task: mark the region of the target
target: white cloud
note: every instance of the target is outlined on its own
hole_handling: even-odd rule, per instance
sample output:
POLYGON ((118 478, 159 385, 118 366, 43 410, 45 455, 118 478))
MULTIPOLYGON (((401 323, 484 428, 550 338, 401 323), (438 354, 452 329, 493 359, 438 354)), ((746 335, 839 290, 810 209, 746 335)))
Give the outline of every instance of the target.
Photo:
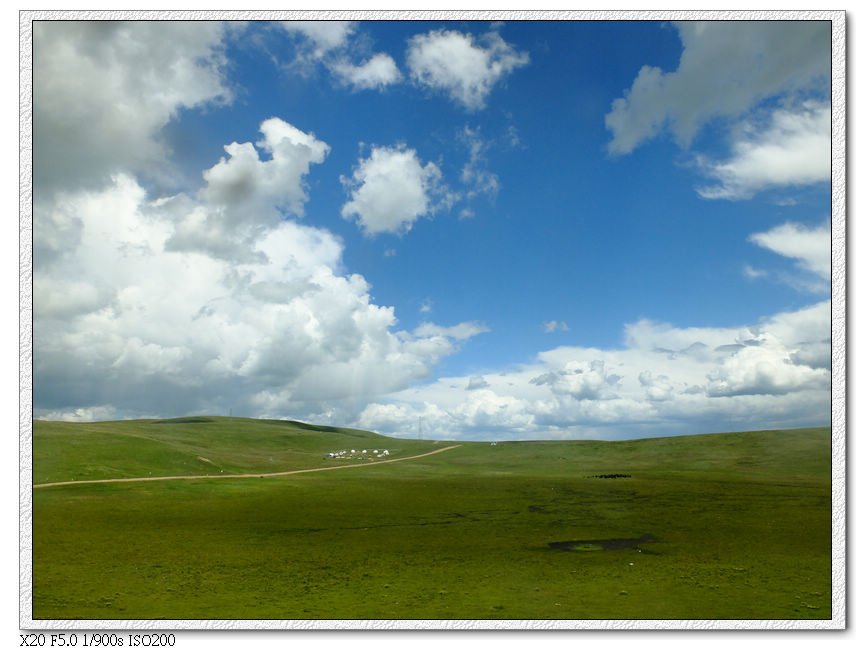
POLYGON ((830 31, 828 23, 819 21, 721 21, 703 22, 689 21, 676 24, 683 48, 678 68, 670 73, 647 65, 640 70, 631 87, 623 97, 615 100, 606 118, 606 126, 614 134, 608 150, 615 154, 628 154, 643 142, 669 129, 681 146, 687 146, 705 123, 714 118, 738 117, 766 98, 814 88, 816 83, 826 84, 830 67, 830 31))
POLYGON ((58 278, 56 282, 46 285, 41 285, 34 287, 34 301, 40 305, 42 314, 49 317, 64 318, 73 318, 78 315, 91 312, 108 304, 108 295, 90 283, 77 280, 71 280, 58 278))
POLYGON ((647 370, 638 374, 638 379, 641 385, 645 387, 646 391, 646 398, 651 401, 665 401, 673 398, 675 389, 674 385, 666 375, 661 375, 655 376, 652 372, 647 370))
POLYGON ((371 403, 366 406, 357 419, 358 425, 365 428, 370 428, 380 427, 392 432, 406 436, 417 426, 419 415, 412 409, 405 405, 371 403))
POLYGON ((279 223, 285 214, 302 216, 308 198, 304 181, 312 164, 322 164, 331 147, 278 118, 271 118, 262 122, 260 129, 265 138, 256 145, 269 156, 263 161, 252 143, 233 143, 224 147, 228 155, 202 174, 206 184, 200 192, 200 202, 183 195, 162 199, 156 206, 158 210, 175 215, 176 227, 166 246, 169 250, 202 251, 214 256, 230 259, 247 260, 256 253, 254 244, 263 232, 279 223))
POLYGON ((807 185, 829 181, 831 168, 831 115, 829 105, 807 102, 798 110, 780 109, 773 112, 768 125, 746 124, 732 146, 732 157, 724 162, 704 162, 705 173, 718 181, 716 185, 699 188, 698 193, 706 199, 746 199, 763 190, 779 187, 807 185))
POLYGON ((447 438, 609 438, 796 426, 829 423, 830 306, 828 300, 797 311, 781 313, 756 323, 732 328, 681 328, 644 320, 627 326, 624 347, 615 349, 560 347, 542 352, 533 363, 482 376, 444 377, 429 385, 406 388, 366 407, 360 421, 364 426, 387 433, 400 434, 400 428, 391 428, 397 420, 404 424, 423 416, 425 436, 447 438), (403 420, 378 417, 399 412, 403 420))
POLYGON ((311 165, 321 163, 330 149, 328 145, 278 118, 270 118, 261 123, 260 129, 265 138, 256 145, 269 155, 269 159, 263 162, 252 143, 232 143, 224 148, 229 157, 223 158, 214 166, 202 173, 207 185, 202 192, 202 196, 208 203, 228 208, 251 203, 267 205, 299 216, 303 214, 303 204, 308 200, 302 182, 311 165))
POLYGON ((831 364, 831 317, 830 302, 826 301, 798 311, 781 313, 767 320, 765 324, 765 330, 778 339, 782 345, 791 350, 791 358, 795 363, 809 366, 813 368, 829 369, 831 364))
POLYGON ((444 408, 435 402, 423 402, 416 404, 384 404, 374 402, 366 405, 358 417, 358 426, 379 431, 386 431, 396 435, 411 436, 417 429, 418 419, 422 422, 424 437, 453 439, 472 429, 481 430, 488 434, 493 432, 503 435, 524 434, 532 430, 533 417, 527 410, 525 401, 515 397, 500 395, 486 388, 479 388, 461 392, 464 398, 452 408, 444 408))
POLYGON ((529 58, 527 53, 517 51, 496 32, 490 32, 482 36, 476 41, 472 35, 450 30, 437 30, 411 38, 407 54, 407 63, 413 80, 418 84, 447 93, 453 101, 470 111, 480 110, 485 106, 486 100, 495 85, 514 70, 528 64, 529 58))
POLYGON ((814 368, 808 365, 795 363, 794 356, 797 351, 789 348, 768 332, 760 337, 758 345, 750 345, 744 346, 734 354, 724 360, 722 364, 708 373, 707 393, 710 397, 744 395, 763 395, 784 394, 803 390, 812 386, 822 389, 827 386, 828 374, 825 368, 814 368))
POLYGON ((831 236, 829 222, 827 221, 813 229, 798 223, 785 223, 768 231, 751 235, 748 240, 775 253, 794 260, 799 268, 806 273, 806 277, 787 276, 788 280, 794 286, 814 291, 826 291, 832 270, 831 259, 831 236), (816 282, 811 279, 815 276, 821 281, 816 282))
POLYGON ((485 153, 489 146, 481 137, 478 129, 472 129, 467 126, 463 129, 462 138, 469 148, 470 158, 462 168, 460 180, 467 188, 465 198, 469 201, 483 194, 494 200, 500 188, 499 177, 486 167, 486 160, 485 153))
POLYGON ((471 322, 464 322, 455 326, 445 327, 430 323, 424 323, 417 327, 414 331, 415 336, 428 338, 433 337, 447 337, 459 340, 464 340, 485 332, 490 330, 483 324, 471 322))
POLYGON ((114 406, 98 406, 83 408, 76 408, 65 410, 43 412, 38 417, 45 420, 75 422, 82 422, 103 421, 117 419, 118 413, 114 406))
POLYGON ((502 395, 485 388, 480 388, 468 393, 467 397, 450 416, 456 419, 456 424, 463 426, 469 425, 487 430, 499 430, 511 432, 527 431, 532 425, 535 417, 528 411, 525 400, 509 395, 502 395))
POLYGON ((543 327, 545 333, 553 333, 557 331, 565 332, 569 331, 569 327, 565 321, 559 321, 553 320, 551 321, 544 322, 543 327))
POLYGON ((383 52, 367 55, 362 62, 357 62, 367 51, 367 45, 363 38, 357 36, 358 23, 348 21, 324 21, 284 21, 278 24, 286 31, 294 36, 298 45, 293 60, 288 66, 305 75, 311 73, 317 65, 324 66, 340 84, 355 90, 381 90, 402 80, 402 74, 391 56, 383 52))
POLYGON ((122 171, 139 172, 170 184, 172 173, 167 161, 168 146, 159 136, 160 130, 182 110, 231 99, 231 92, 223 76, 222 42, 225 26, 219 22, 107 21, 36 21, 33 26, 34 54, 34 188, 42 197, 56 190, 99 186, 110 182, 111 175, 122 171))
POLYGON ((412 332, 399 330, 393 308, 373 304, 365 278, 342 271, 342 243, 332 233, 279 217, 282 212, 301 213, 306 198, 302 181, 310 165, 323 159, 328 146, 275 117, 262 125, 263 141, 258 145, 272 155, 262 161, 251 144, 228 146, 228 157, 206 172, 207 186, 198 194, 151 198, 133 175, 119 174, 103 189, 59 194, 59 200, 40 202, 33 215, 37 249, 46 251, 34 268, 35 407, 37 415, 83 418, 111 413, 115 416, 200 412, 299 417, 324 412, 346 422, 345 405, 398 390, 427 377, 436 363, 485 328, 470 322, 447 327, 428 324, 412 332))
POLYGON ((768 276, 767 270, 759 269, 755 268, 748 264, 743 266, 743 274, 746 278, 751 279, 755 279, 768 276))
POLYGON ((476 390, 481 389, 488 388, 490 385, 482 375, 476 375, 469 378, 468 386, 466 386, 466 390, 476 390))
POLYGON ((745 340, 751 338, 751 329, 744 327, 735 329, 725 328, 696 327, 684 328, 674 327, 668 324, 643 319, 625 326, 625 342, 628 348, 635 348, 655 351, 673 356, 682 355, 705 357, 706 352, 740 339, 745 340))
POLYGON ((609 373, 603 360, 599 359, 594 359, 590 361, 574 360, 568 362, 563 369, 550 371, 532 379, 530 383, 540 386, 547 385, 554 395, 563 396, 579 400, 588 399, 594 400, 616 398, 614 391, 621 377, 617 375, 609 373))
POLYGON ((388 55, 384 53, 377 53, 362 64, 355 65, 345 60, 337 61, 330 66, 332 71, 340 81, 356 90, 367 89, 380 89, 400 81, 402 76, 394 60, 388 55))
POLYGON ((320 21, 282 21, 278 23, 281 28, 291 34, 301 36, 306 42, 308 50, 306 55, 315 59, 321 59, 329 53, 346 47, 350 37, 356 28, 356 23, 350 21, 322 20, 320 21))
POLYGON ((365 234, 372 235, 383 233, 404 233, 411 229, 416 219, 433 214, 439 207, 436 199, 445 192, 440 169, 432 161, 422 165, 415 150, 402 146, 392 147, 374 147, 369 157, 359 161, 350 179, 342 178, 344 186, 351 192, 351 199, 342 207, 342 216, 348 220, 355 216, 365 234))

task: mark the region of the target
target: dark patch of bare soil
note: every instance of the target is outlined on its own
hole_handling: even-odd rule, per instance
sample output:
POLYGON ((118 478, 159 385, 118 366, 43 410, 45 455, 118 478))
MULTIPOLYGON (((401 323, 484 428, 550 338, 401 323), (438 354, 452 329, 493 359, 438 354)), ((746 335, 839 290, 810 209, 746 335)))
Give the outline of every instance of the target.
POLYGON ((588 478, 612 479, 625 478, 629 478, 633 477, 629 474, 612 473, 608 474, 603 474, 593 475, 588 478))
POLYGON ((587 540, 577 540, 548 542, 548 548, 555 550, 569 551, 576 550, 610 550, 639 549, 641 544, 653 543, 658 541, 653 535, 647 533, 638 538, 619 538, 587 540))

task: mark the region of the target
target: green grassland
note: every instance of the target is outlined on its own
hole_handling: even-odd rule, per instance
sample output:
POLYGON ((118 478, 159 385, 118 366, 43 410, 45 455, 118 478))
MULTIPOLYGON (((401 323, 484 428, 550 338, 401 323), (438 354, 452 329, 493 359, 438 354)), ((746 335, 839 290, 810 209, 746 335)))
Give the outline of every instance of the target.
MULTIPOLYGON (((827 428, 690 436, 615 442, 571 441, 465 443, 444 453, 397 462, 269 478, 68 485, 33 490, 33 619, 831 619, 831 434, 827 428)), ((34 483, 111 478, 285 471, 356 463, 325 458, 328 451, 365 447, 388 447, 391 459, 419 455, 454 443, 387 438, 363 431, 234 418, 191 418, 84 424, 34 422, 34 483)))

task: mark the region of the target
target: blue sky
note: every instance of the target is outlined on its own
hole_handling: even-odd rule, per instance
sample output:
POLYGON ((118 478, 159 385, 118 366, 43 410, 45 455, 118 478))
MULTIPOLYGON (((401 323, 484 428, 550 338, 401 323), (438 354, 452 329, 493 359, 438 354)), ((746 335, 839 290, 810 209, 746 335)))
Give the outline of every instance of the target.
POLYGON ((614 438, 829 424, 830 25, 826 23, 381 21, 344 23, 37 23, 34 32, 34 410, 37 417, 87 420, 206 413, 291 418, 415 436, 419 419, 427 436, 445 438, 614 438))

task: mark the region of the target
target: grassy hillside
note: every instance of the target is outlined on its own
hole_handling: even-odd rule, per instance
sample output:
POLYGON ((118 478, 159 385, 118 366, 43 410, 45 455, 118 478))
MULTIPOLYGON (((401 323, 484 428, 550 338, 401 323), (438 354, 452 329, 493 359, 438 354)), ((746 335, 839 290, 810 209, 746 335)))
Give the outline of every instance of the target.
MULTIPOLYGON (((34 490, 34 618, 80 619, 239 618, 305 619, 456 618, 484 619, 827 618, 831 616, 830 434, 828 428, 680 437, 621 442, 552 442, 468 443, 440 454, 403 462, 275 478, 212 480, 66 486, 34 490)), ((34 430, 34 475, 42 480, 203 472, 192 461, 200 455, 235 471, 334 465, 322 454, 363 440, 406 456, 437 448, 431 441, 395 440, 357 431, 310 428, 294 424, 214 418, 207 422, 66 424, 36 423, 34 430)))
POLYGON ((390 445, 390 455, 418 453, 434 448, 432 442, 397 440, 366 431, 313 425, 290 421, 201 416, 176 419, 81 423, 34 421, 34 484, 59 481, 164 475, 191 475, 256 472, 274 472, 326 465, 322 459, 329 451, 390 445))

